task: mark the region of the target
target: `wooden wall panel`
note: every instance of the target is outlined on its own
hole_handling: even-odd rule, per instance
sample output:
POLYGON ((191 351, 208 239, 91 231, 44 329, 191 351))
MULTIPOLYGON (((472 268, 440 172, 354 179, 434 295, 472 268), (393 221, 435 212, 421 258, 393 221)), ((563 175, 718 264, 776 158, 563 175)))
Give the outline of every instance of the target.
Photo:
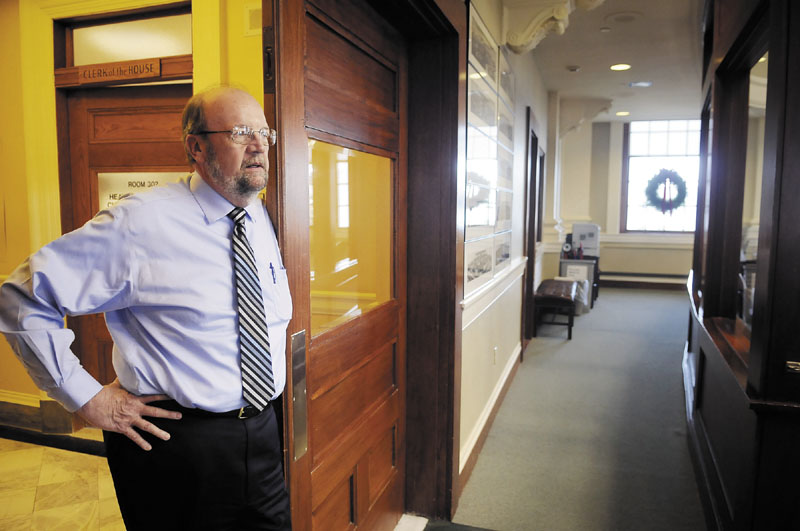
POLYGON ((396 112, 397 81, 394 69, 386 66, 379 60, 360 49, 314 18, 310 18, 307 28, 308 46, 318 52, 308 56, 306 67, 308 78, 322 85, 327 89, 345 94, 350 99, 391 112, 396 112), (335 67, 341 65, 359 65, 359 77, 354 79, 351 71, 335 67))
POLYGON ((396 73, 397 65, 379 55, 364 44, 360 47, 355 45, 359 40, 342 38, 331 25, 324 24, 316 17, 309 15, 306 19, 308 47, 321 52, 307 56, 305 75, 305 114, 306 126, 392 151, 397 151, 400 145, 399 132, 399 115, 397 107, 398 91, 396 73))
POLYGON ((366 363, 377 353, 397 336, 397 301, 391 301, 371 311, 360 319, 351 321, 327 333, 315 338, 315 348, 310 354, 310 368, 313 372, 308 378, 313 382, 310 391, 312 400, 326 392, 361 366, 366 363), (381 334, 368 333, 377 329, 381 334))
POLYGON ((310 414, 313 420, 311 436, 314 449, 314 462, 320 459, 326 454, 326 448, 351 427, 360 417, 362 412, 386 397, 396 388, 396 361, 393 345, 386 345, 370 362, 364 365, 326 393, 312 400, 309 406, 310 414))
POLYGON ((155 108, 151 107, 146 109, 128 109, 123 113, 101 110, 89 109, 90 118, 89 135, 90 142, 119 141, 155 140, 155 139, 172 142, 180 141, 181 135, 181 120, 182 108, 155 108))
MULTIPOLYGON (((362 422, 356 426, 351 427, 329 452, 325 459, 312 470, 311 507, 316 508, 323 502, 344 478, 350 475, 362 459, 361 448, 368 448, 364 455, 368 455, 383 438, 393 429, 400 407, 397 392, 390 399, 384 402, 362 422)), ((366 469, 360 468, 358 474, 367 473, 366 469)))
POLYGON ((377 499, 380 493, 386 486, 396 468, 396 439, 397 431, 395 427, 392 427, 382 440, 377 443, 369 453, 367 462, 369 483, 369 498, 371 504, 377 499))
POLYGON ((338 484, 326 499, 312 512, 312 529, 324 531, 333 531, 354 529, 354 476, 351 474, 338 484))
POLYGON ((459 303, 463 297, 463 213, 465 175, 460 160, 465 160, 467 4, 459 0, 444 0, 425 7, 431 14, 426 25, 416 23, 416 31, 426 30, 431 33, 410 44, 409 190, 409 229, 408 274, 408 399, 407 406, 408 432, 406 450, 406 506, 409 511, 447 519, 451 518, 457 503, 460 400, 461 312, 459 303))
POLYGON ((749 491, 748 486, 752 480, 752 467, 754 455, 751 436, 740 437, 741 435, 754 433, 756 426, 756 416, 749 408, 749 401, 743 389, 712 340, 703 329, 700 344, 701 352, 705 362, 699 393, 703 398, 698 410, 699 415, 705 428, 705 436, 708 440, 716 475, 720 478, 726 507, 732 521, 742 517, 741 511, 749 511, 749 507, 737 502, 749 491))

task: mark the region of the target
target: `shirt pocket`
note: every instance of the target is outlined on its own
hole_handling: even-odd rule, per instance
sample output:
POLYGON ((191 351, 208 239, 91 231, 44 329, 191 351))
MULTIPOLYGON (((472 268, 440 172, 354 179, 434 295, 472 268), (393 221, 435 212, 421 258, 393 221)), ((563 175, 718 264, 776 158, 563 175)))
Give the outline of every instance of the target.
POLYGON ((276 315, 278 319, 287 321, 291 319, 293 307, 289 286, 287 272, 285 268, 281 267, 275 270, 276 276, 276 288, 277 294, 276 315))

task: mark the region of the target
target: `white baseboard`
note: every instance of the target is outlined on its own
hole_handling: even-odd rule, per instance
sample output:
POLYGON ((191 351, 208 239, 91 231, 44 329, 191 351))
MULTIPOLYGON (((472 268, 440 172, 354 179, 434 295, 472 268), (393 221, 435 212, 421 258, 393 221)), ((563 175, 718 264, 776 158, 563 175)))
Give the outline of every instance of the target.
POLYGON ((519 359, 521 352, 521 345, 519 342, 515 348, 506 365, 501 376, 480 415, 466 442, 462 445, 459 457, 459 474, 461 474, 490 418, 492 412, 503 389, 507 383, 508 378, 519 359))

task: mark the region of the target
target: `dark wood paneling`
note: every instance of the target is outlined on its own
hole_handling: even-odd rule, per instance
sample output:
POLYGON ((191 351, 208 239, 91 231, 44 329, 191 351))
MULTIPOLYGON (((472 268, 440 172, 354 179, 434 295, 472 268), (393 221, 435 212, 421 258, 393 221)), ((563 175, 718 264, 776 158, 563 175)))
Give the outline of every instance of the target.
POLYGON ((137 108, 133 107, 120 111, 97 109, 89 109, 89 141, 94 143, 147 140, 145 141, 155 141, 180 142, 181 134, 181 120, 182 108, 172 107, 155 107, 137 108))
MULTIPOLYGON (((396 363, 393 345, 389 344, 384 347, 367 363, 340 380, 340 383, 325 393, 311 399, 309 406, 309 413, 312 419, 311 443, 315 449, 313 459, 315 463, 326 457, 328 446, 350 429, 352 425, 360 419, 362 415, 381 400, 386 398, 396 387, 395 367, 396 363)), ((309 381, 313 381, 313 374, 309 372, 309 381)))
POLYGON ((715 25, 713 29, 714 33, 713 48, 713 56, 710 62, 710 68, 715 69, 726 56, 734 42, 741 34, 747 22, 760 3, 752 0, 725 0, 713 2, 716 12, 714 16, 715 25))
POLYGON ((392 519, 393 501, 403 497, 403 483, 395 481, 388 484, 388 486, 379 496, 372 505, 370 514, 359 524, 361 529, 378 529, 391 530, 395 528, 396 522, 392 519))
MULTIPOLYGON (((273 189, 274 195, 271 212, 277 222, 278 237, 293 299, 308 297, 310 289, 309 244, 308 233, 308 186, 290 186, 293 180, 299 179, 305 182, 308 174, 308 144, 304 126, 303 86, 305 49, 303 45, 305 9, 303 2, 276 2, 276 13, 267 13, 266 5, 261 14, 270 22, 275 19, 276 47, 275 53, 276 69, 276 104, 269 107, 269 112, 274 114, 274 121, 279 137, 275 150, 276 166, 276 177, 268 188, 268 203, 273 189)), ((295 405, 293 374, 289 369, 287 373, 285 431, 288 442, 287 471, 292 512, 293 529, 300 531, 310 530, 312 525, 311 484, 311 457, 308 452, 298 455, 294 454, 293 441, 295 405)), ((306 353, 310 336, 310 314, 295 302, 292 318, 287 331, 288 335, 306 330, 306 353)), ((292 368, 292 355, 287 353, 287 367, 292 368)))
POLYGON ((314 18, 310 18, 307 27, 307 45, 318 52, 308 55, 306 66, 308 78, 323 86, 328 90, 342 93, 351 99, 393 113, 397 111, 396 102, 397 79, 395 73, 396 65, 385 65, 380 59, 369 54, 314 18), (359 78, 353 79, 351 70, 336 68, 340 65, 359 65, 359 78))
POLYGON ((695 230, 693 251, 692 268, 693 274, 692 279, 691 292, 694 297, 701 292, 704 274, 705 254, 706 221, 705 210, 707 183, 711 159, 709 148, 709 142, 711 119, 711 100, 709 91, 706 98, 701 114, 700 157, 700 163, 698 179, 697 202, 695 230))
POLYGON ((392 428, 381 441, 379 441, 367 456, 369 496, 370 503, 374 502, 385 488, 387 484, 396 470, 396 429, 392 428))
POLYGON ((354 522, 355 518, 354 511, 355 506, 354 495, 355 494, 354 475, 351 474, 339 483, 325 500, 314 511, 312 515, 312 529, 325 530, 346 530, 355 528, 354 522))
POLYGON ((389 347, 396 339, 398 328, 397 301, 390 301, 365 315, 360 319, 351 321, 320 336, 314 338, 314 350, 309 353, 313 373, 309 373, 310 387, 310 395, 313 399, 326 392, 338 383, 349 376, 356 370, 368 362, 384 348, 389 347), (368 334, 372 330, 379 330, 380 334, 368 334))
POLYGON ((392 301, 307 341, 308 416, 310 435, 307 452, 289 460, 293 523, 296 529, 329 528, 319 511, 340 515, 348 512, 354 526, 375 530, 370 521, 390 530, 402 514, 403 500, 405 397, 406 201, 406 136, 407 72, 404 39, 363 0, 332 2, 322 0, 281 4, 278 43, 276 88, 279 129, 277 201, 282 218, 282 243, 290 275, 296 319, 291 322, 289 333, 299 328, 309 330, 310 305, 308 227, 308 188, 306 179, 308 159, 308 137, 385 156, 392 159, 392 250, 392 301), (391 436, 395 446, 389 468, 378 464, 386 452, 381 443, 391 436), (343 481, 349 482, 351 493, 347 498, 338 491, 343 481))
MULTIPOLYGON (((182 79, 191 80, 193 73, 193 59, 191 54, 160 58, 160 75, 145 79, 141 78, 125 80, 100 81, 88 83, 81 83, 78 66, 56 67, 54 71, 55 81, 55 87, 60 88, 99 87, 113 85, 134 84, 146 81, 151 82, 177 80, 182 79)), ((105 64, 98 64, 99 68, 105 64)))
POLYGON ((796 451, 800 446, 800 417, 797 412, 787 413, 774 412, 763 416, 762 443, 763 450, 758 463, 760 471, 755 490, 755 516, 752 529, 765 530, 795 530, 800 528, 800 489, 796 488, 795 477, 787 477, 785 471, 800 471, 800 454, 796 451))
POLYGON ((712 136, 714 160, 708 185, 709 206, 707 211, 708 227, 706 242, 706 276, 714 278, 716 282, 706 284, 704 294, 704 308, 708 315, 720 316, 735 320, 736 312, 736 294, 738 283, 739 257, 741 245, 741 226, 747 143, 749 77, 738 70, 716 78, 714 93, 714 130, 712 136))
MULTIPOLYGON (((395 428, 395 417, 400 413, 399 393, 395 392, 390 398, 382 403, 356 426, 352 426, 336 443, 335 447, 330 449, 325 459, 314 467, 312 471, 311 505, 315 508, 326 499, 339 482, 353 470, 364 457, 369 454, 382 439, 395 428)), ((366 469, 356 471, 358 475, 366 473, 366 469)), ((362 507, 365 511, 368 507, 362 507)))
MULTIPOLYGON (((435 36, 412 42, 410 46, 409 129, 409 213, 408 282, 408 368, 406 506, 409 511, 449 519, 455 508, 454 489, 458 481, 459 446, 461 315, 458 303, 463 296, 463 226, 464 176, 457 161, 464 156, 466 104, 466 4, 458 0, 443 0, 435 3, 438 17, 425 17, 430 23, 417 24, 420 28, 437 32, 435 36)), ((418 2, 430 10, 433 3, 418 2)))
POLYGON ((727 508, 731 520, 747 521, 747 514, 750 509, 746 502, 752 480, 752 469, 755 455, 753 446, 756 427, 756 416, 749 408, 749 400, 731 368, 708 334, 701 335, 700 344, 701 351, 705 357, 705 366, 699 392, 703 398, 697 414, 702 418, 716 474, 720 479, 727 508))
POLYGON ((162 171, 184 171, 190 173, 181 142, 154 142, 141 141, 119 144, 90 144, 86 152, 91 159, 93 168, 119 168, 130 167, 136 167, 141 170, 156 167, 162 167, 162 171), (126 146, 136 145, 137 151, 120 149, 117 153, 109 152, 108 147, 124 148, 126 146), (147 152, 147 160, 142 157, 142 152, 147 152))
POLYGON ((764 398, 800 402, 800 373, 788 370, 787 362, 800 362, 800 336, 797 331, 800 320, 800 269, 800 225, 797 202, 800 197, 800 151, 797 147, 800 136, 800 22, 800 6, 795 2, 773 2, 769 70, 767 122, 765 126, 765 144, 770 153, 765 155, 758 257, 755 308, 764 315, 758 316, 754 310, 753 337, 754 342, 752 384, 764 398), (767 367, 759 379, 756 369, 761 366, 767 367))
POLYGON ((388 67, 366 48, 358 48, 352 40, 347 40, 314 17, 308 16, 306 23, 308 47, 316 51, 306 57, 305 102, 306 106, 305 117, 307 126, 395 152, 399 146, 399 116, 397 112, 397 80, 394 69, 388 67))

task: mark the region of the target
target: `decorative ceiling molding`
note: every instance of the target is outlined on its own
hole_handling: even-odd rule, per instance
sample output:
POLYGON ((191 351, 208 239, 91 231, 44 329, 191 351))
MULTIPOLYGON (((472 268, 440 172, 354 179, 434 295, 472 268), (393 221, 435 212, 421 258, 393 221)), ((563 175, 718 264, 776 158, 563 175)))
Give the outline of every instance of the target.
POLYGON ((609 110, 612 105, 612 100, 601 98, 571 98, 560 100, 559 119, 559 136, 563 138, 565 135, 574 130, 578 130, 583 123, 590 122, 598 115, 609 110))
POLYGON ((601 4, 606 0, 526 0, 522 2, 517 2, 511 5, 512 1, 507 2, 504 9, 507 31, 506 45, 518 55, 534 49, 549 33, 563 34, 569 24, 569 16, 576 7, 586 10, 592 10, 601 4))

